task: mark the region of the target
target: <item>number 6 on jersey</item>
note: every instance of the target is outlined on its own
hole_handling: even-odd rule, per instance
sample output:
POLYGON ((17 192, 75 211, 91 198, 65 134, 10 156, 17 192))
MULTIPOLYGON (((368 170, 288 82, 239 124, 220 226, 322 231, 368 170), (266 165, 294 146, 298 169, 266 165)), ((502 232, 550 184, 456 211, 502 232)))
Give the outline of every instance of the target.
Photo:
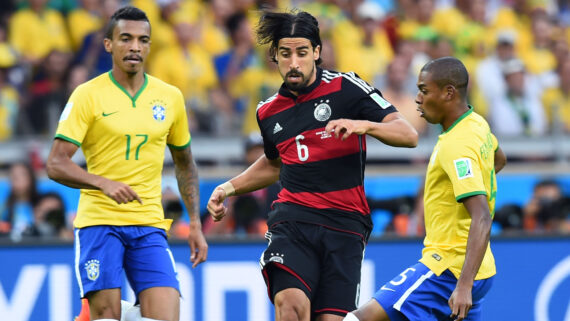
POLYGON ((302 144, 299 142, 305 138, 303 135, 297 135, 295 139, 295 140, 297 147, 297 151, 299 160, 304 162, 305 161, 309 158, 309 151, 308 146, 302 144))

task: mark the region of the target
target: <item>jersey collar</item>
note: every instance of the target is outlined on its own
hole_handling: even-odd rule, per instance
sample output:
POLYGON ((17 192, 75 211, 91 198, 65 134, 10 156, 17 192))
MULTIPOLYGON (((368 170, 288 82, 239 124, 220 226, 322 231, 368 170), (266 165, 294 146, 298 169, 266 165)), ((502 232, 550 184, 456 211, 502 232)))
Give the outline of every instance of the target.
POLYGON ((468 116, 473 112, 473 108, 472 106, 468 104, 468 108, 470 108, 454 122, 446 131, 442 132, 442 134, 448 133, 450 131, 462 120, 468 116))
POLYGON ((108 73, 108 74, 112 82, 122 91, 131 99, 132 103, 132 107, 136 107, 136 101, 137 99, 146 87, 148 83, 148 78, 146 74, 147 73, 143 73, 144 77, 144 82, 140 89, 138 91, 134 96, 131 96, 127 90, 115 79, 112 73, 111 69, 108 73))
POLYGON ((288 88, 286 87, 285 83, 282 84, 280 89, 279 90, 279 94, 283 96, 288 97, 295 99, 299 98, 300 96, 305 95, 311 92, 320 85, 322 76, 322 69, 318 67, 316 67, 316 78, 314 82, 310 85, 306 87, 299 90, 298 91, 299 96, 297 96, 290 92, 288 88))

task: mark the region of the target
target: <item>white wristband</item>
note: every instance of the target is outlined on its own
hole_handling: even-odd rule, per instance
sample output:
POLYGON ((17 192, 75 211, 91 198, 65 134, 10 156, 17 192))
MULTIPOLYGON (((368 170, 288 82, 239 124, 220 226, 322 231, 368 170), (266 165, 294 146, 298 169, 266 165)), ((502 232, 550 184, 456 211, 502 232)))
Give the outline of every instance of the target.
POLYGON ((233 185, 230 181, 228 181, 218 186, 220 188, 224 190, 227 197, 235 195, 235 189, 233 185))

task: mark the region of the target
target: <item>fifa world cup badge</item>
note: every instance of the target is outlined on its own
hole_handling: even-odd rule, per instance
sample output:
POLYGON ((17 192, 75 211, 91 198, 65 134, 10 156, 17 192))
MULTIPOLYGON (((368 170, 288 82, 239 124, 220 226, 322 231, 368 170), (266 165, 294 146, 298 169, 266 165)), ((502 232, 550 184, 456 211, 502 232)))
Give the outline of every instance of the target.
POLYGON ((100 263, 97 259, 93 259, 88 261, 85 265, 85 269, 87 273, 87 276, 90 280, 95 281, 99 276, 100 267, 100 263))

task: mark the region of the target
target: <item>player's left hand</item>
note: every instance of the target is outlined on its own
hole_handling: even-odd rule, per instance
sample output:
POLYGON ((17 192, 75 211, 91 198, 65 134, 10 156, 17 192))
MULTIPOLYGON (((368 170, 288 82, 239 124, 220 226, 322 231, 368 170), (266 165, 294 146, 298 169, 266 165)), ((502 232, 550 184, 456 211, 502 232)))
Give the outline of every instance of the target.
POLYGON ((367 121, 359 120, 341 119, 337 119, 329 122, 325 128, 326 133, 329 134, 334 133, 335 138, 341 138, 341 140, 346 140, 349 136, 353 134, 360 135, 366 134, 369 128, 367 121))
POLYGON ((452 312, 450 316, 452 320, 462 321, 467 315, 472 306, 472 299, 471 288, 457 286, 451 295, 448 301, 449 306, 452 312))
POLYGON ((191 251, 190 260, 193 264, 192 267, 195 268, 199 264, 206 261, 208 253, 208 246, 202 231, 201 224, 200 222, 190 222, 190 233, 188 237, 188 241, 191 251))

